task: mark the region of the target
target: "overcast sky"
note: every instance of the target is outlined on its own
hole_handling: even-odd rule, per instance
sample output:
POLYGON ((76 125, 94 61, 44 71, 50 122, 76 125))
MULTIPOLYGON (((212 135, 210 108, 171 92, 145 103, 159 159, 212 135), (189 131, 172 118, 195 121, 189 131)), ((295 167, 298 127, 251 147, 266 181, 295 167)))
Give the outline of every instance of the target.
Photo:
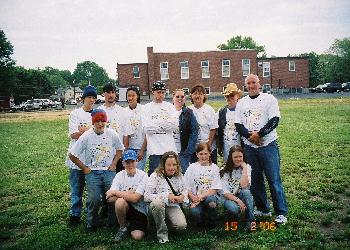
POLYGON ((313 51, 320 53, 325 52, 336 38, 350 37, 350 0, 274 0, 270 1, 252 0, 248 1, 222 0, 127 0, 96 1, 78 0, 0 0, 0 26, 14 47, 14 58, 18 65, 31 68, 50 66, 61 69, 69 69, 72 73, 78 63, 90 59, 105 68, 111 78, 115 79, 117 63, 147 62, 146 46, 153 46, 155 52, 203 51, 216 50, 218 45, 237 35, 251 36, 258 44, 265 45, 268 55, 282 56, 313 51))

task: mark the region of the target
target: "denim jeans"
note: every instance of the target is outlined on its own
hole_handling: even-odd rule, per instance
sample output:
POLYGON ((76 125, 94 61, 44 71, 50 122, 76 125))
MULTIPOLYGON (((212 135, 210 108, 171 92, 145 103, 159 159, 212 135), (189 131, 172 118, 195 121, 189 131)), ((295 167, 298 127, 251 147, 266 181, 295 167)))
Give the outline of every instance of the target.
POLYGON ((179 155, 180 162, 182 173, 183 174, 185 174, 186 171, 189 166, 191 158, 191 155, 185 154, 184 152, 180 152, 179 155))
POLYGON ((255 148, 245 145, 245 155, 247 162, 251 165, 252 169, 251 178, 251 191, 254 198, 255 204, 258 210, 266 213, 270 211, 270 206, 267 198, 265 185, 263 173, 265 175, 270 189, 274 210, 277 215, 287 215, 288 211, 287 204, 283 187, 280 174, 280 157, 278 145, 275 140, 266 146, 255 148))
POLYGON ((70 216, 75 216, 80 217, 81 215, 83 203, 82 200, 83 193, 85 185, 85 180, 83 171, 75 169, 70 169, 69 179, 71 192, 70 193, 71 206, 70 211, 70 216))
MULTIPOLYGON (((142 160, 138 162, 137 167, 139 169, 144 171, 146 165, 147 157, 147 151, 145 151, 144 154, 144 156, 142 160)), ((134 150, 138 155, 138 153, 140 150, 141 149, 136 149, 130 148, 128 149, 134 150)))
MULTIPOLYGON (((85 175, 88 197, 87 204, 87 227, 93 227, 97 226, 98 212, 102 199, 105 194, 109 189, 116 174, 114 171, 104 170, 92 170, 89 174, 85 175)), ((108 224, 113 224, 113 221, 116 219, 114 211, 114 207, 108 204, 108 216, 107 218, 108 224)))
POLYGON ((196 222, 200 223, 204 222, 204 212, 207 212, 208 216, 208 222, 214 224, 216 223, 217 219, 217 207, 213 208, 208 205, 210 204, 208 203, 213 202, 217 204, 217 197, 214 195, 210 195, 212 196, 209 196, 203 201, 199 203, 196 207, 192 208, 190 208, 190 213, 194 218, 196 222))
MULTIPOLYGON (((249 189, 241 189, 237 195, 236 196, 245 204, 247 208, 244 219, 249 222, 255 221, 254 212, 254 204, 253 197, 249 189)), ((240 213, 240 209, 239 205, 235 202, 231 200, 225 200, 224 202, 224 206, 228 211, 230 214, 236 217, 240 213)))
POLYGON ((162 155, 150 155, 149 158, 149 166, 148 175, 150 176, 158 166, 159 166, 162 155))

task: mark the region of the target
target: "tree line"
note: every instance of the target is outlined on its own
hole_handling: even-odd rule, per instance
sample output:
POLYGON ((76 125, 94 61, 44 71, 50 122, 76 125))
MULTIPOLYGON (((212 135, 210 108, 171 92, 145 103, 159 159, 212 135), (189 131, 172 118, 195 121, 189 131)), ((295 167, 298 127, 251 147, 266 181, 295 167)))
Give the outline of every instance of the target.
POLYGON ((107 83, 112 83, 117 84, 115 80, 108 77, 106 70, 93 61, 85 61, 78 64, 73 72, 58 69, 48 66, 42 69, 27 69, 21 66, 17 66, 15 62, 11 57, 14 49, 11 43, 7 39, 3 30, 0 30, 0 96, 6 97, 13 96, 16 103, 18 103, 31 98, 47 98, 54 94, 57 89, 62 88, 64 89, 70 86, 83 88, 89 84, 93 85, 97 88, 98 92, 102 92, 103 86, 107 83))

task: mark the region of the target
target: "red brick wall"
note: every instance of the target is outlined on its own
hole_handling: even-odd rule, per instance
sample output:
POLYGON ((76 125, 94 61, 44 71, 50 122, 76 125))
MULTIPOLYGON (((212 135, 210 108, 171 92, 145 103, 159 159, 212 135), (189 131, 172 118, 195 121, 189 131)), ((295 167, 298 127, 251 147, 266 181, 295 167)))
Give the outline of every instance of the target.
POLYGON ((263 77, 263 67, 258 66, 258 77, 259 75, 261 85, 266 84, 271 84, 273 88, 301 88, 299 87, 308 88, 309 86, 309 62, 308 58, 296 58, 290 57, 292 58, 270 58, 262 59, 260 58, 256 61, 261 62, 270 62, 270 77, 263 77), (289 61, 295 61, 295 71, 289 71, 289 61))
POLYGON ((148 64, 146 63, 135 63, 133 64, 118 64, 117 66, 118 78, 120 86, 121 87, 127 87, 131 85, 137 85, 140 87, 140 91, 141 95, 144 92, 148 93, 149 92, 149 88, 148 79, 149 79, 148 72, 148 64), (140 78, 134 78, 133 75, 133 66, 136 66, 135 65, 139 67, 140 74, 140 78))
MULTIPOLYGON (((223 87, 228 83, 233 82, 237 83, 242 88, 244 83, 244 79, 242 71, 242 59, 250 59, 250 73, 256 73, 256 62, 257 50, 231 50, 229 51, 219 51, 197 52, 162 53, 153 53, 153 69, 154 80, 160 80, 160 62, 168 62, 168 67, 169 79, 166 81, 168 89, 173 90, 177 88, 187 88, 191 89, 195 84, 202 84, 207 87, 210 87, 210 92, 221 92, 223 87), (201 60, 209 60, 209 64, 210 78, 202 79, 201 60), (230 77, 222 77, 222 59, 230 59, 230 77), (189 79, 181 79, 181 69, 180 62, 183 61, 188 61, 189 71, 189 79)), ((151 58, 149 58, 149 66, 151 63, 151 58)), ((154 81, 150 81, 151 84, 154 81)))

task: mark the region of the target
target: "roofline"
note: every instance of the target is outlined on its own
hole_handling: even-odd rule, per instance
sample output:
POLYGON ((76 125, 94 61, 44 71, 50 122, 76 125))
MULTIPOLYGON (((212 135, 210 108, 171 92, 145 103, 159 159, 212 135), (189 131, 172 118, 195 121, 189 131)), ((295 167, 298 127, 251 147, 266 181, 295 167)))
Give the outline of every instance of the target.
POLYGON ((261 57, 257 58, 257 61, 271 60, 286 59, 309 59, 309 57, 308 56, 296 57, 290 57, 286 56, 288 57, 269 57, 263 58, 261 57))
POLYGON ((149 63, 117 63, 117 67, 119 65, 132 65, 139 64, 143 64, 147 65, 149 63))
POLYGON ((161 54, 159 53, 166 54, 170 54, 187 53, 202 53, 215 52, 219 52, 236 51, 254 51, 259 52, 255 49, 230 49, 226 50, 215 50, 199 51, 188 51, 172 52, 154 52, 153 50, 153 54, 161 54))

